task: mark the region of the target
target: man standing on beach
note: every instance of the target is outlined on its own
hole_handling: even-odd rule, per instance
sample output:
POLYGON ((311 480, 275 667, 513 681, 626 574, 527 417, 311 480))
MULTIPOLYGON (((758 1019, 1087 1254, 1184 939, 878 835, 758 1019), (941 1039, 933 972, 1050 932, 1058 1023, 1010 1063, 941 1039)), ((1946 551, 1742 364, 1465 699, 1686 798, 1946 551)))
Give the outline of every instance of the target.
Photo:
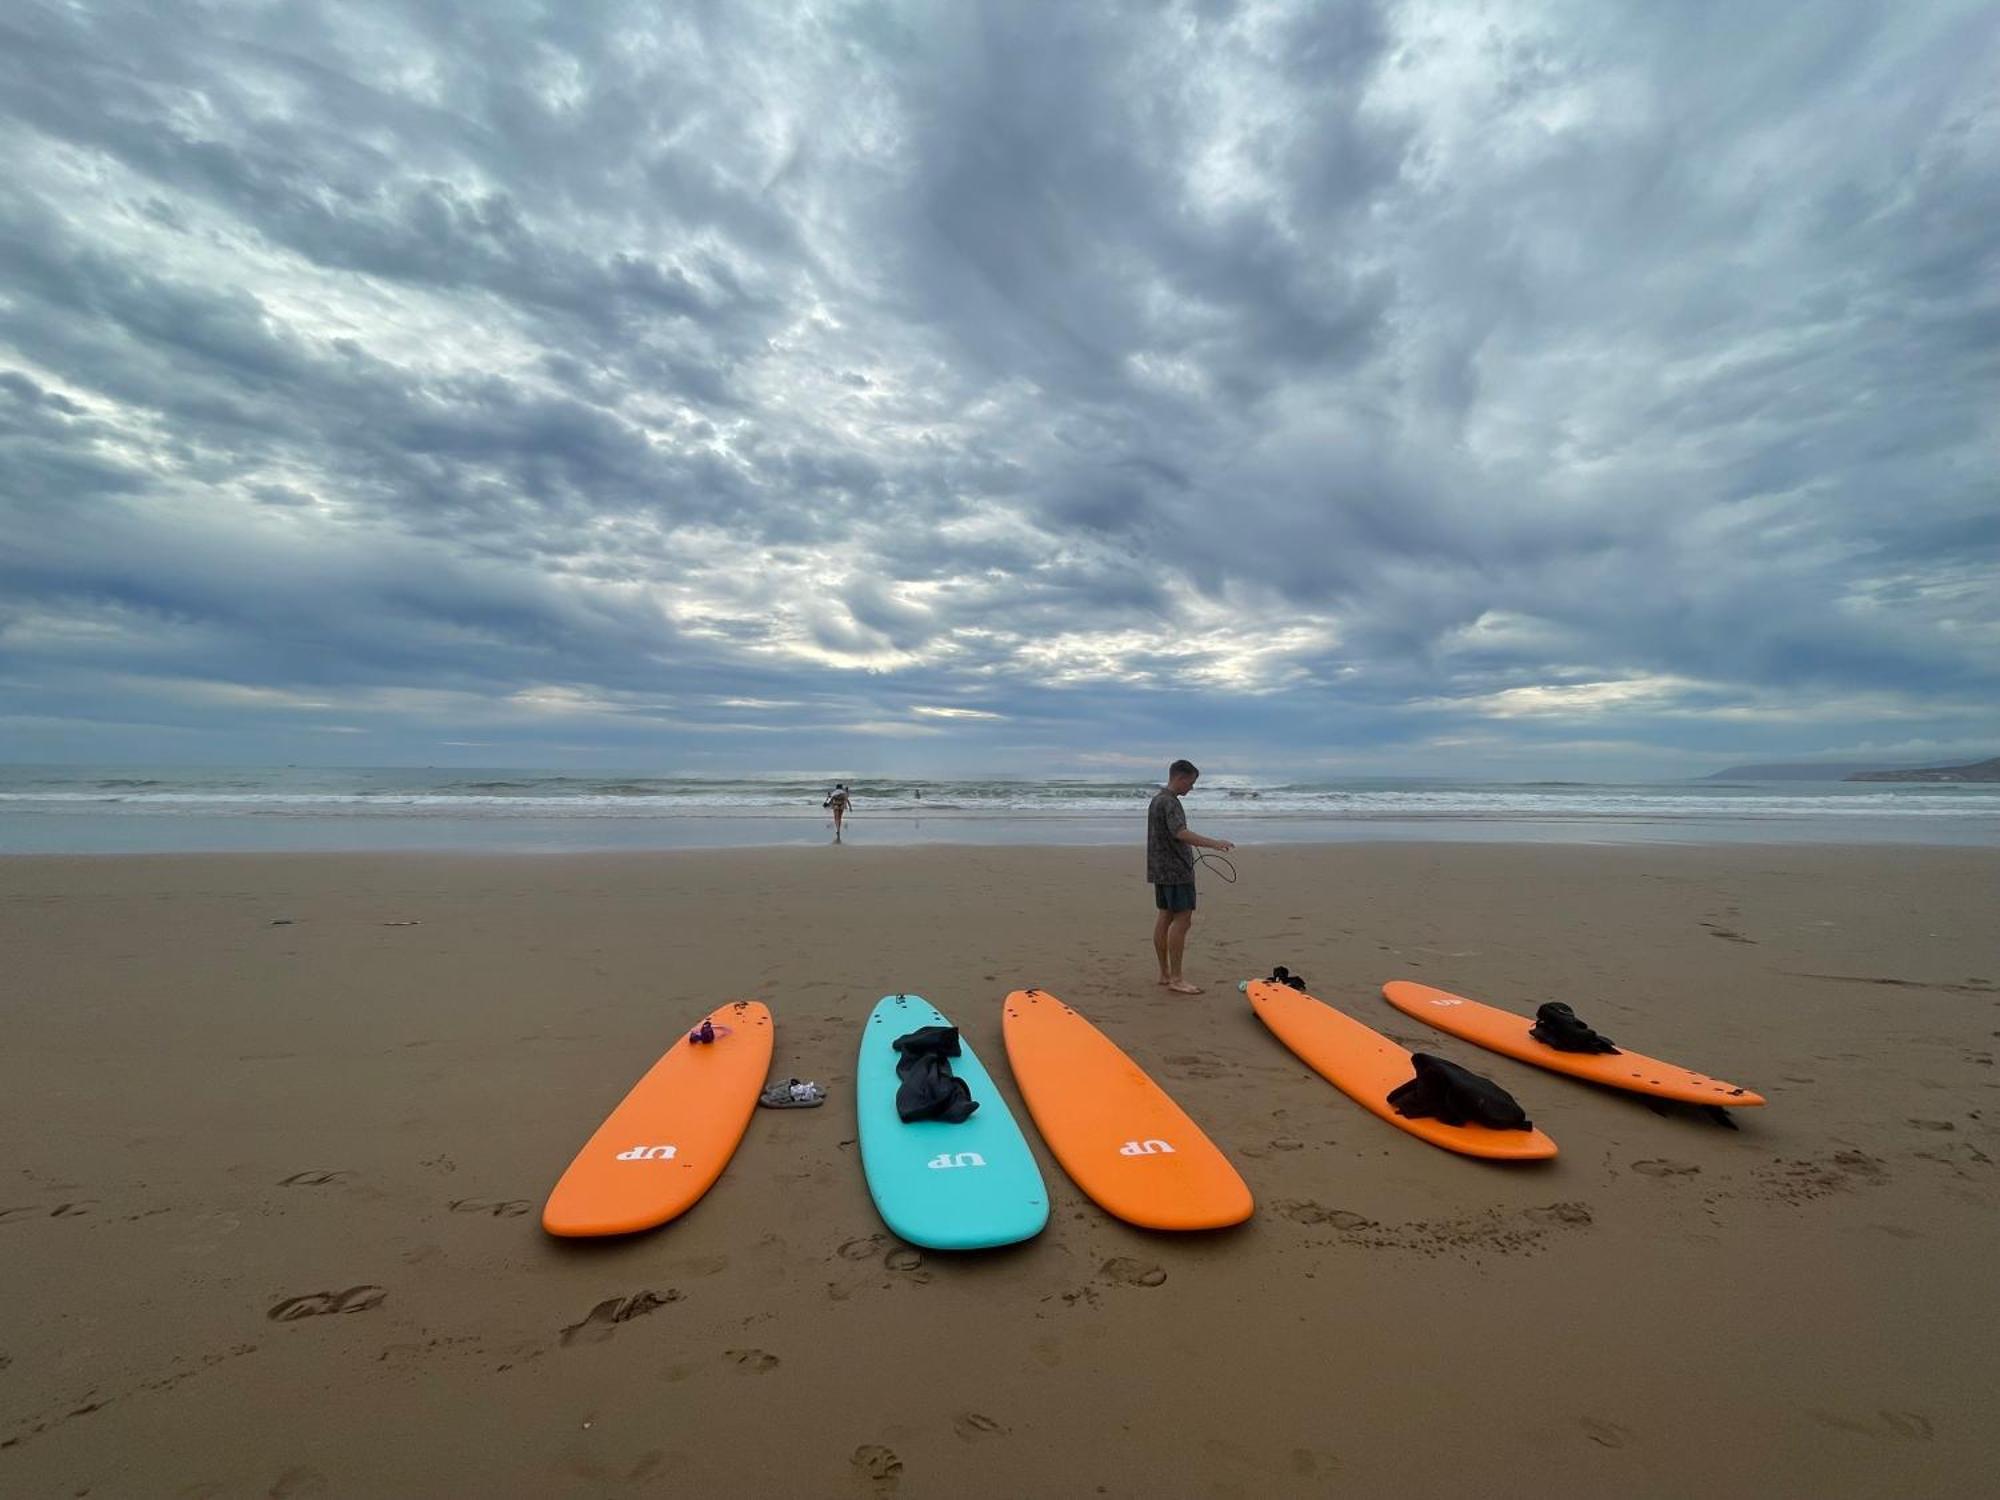
POLYGON ((1166 785, 1154 795, 1149 805, 1147 831, 1147 878, 1154 886, 1158 911, 1154 931, 1154 946, 1160 969, 1159 984, 1176 994, 1201 994, 1201 988, 1185 980, 1182 974, 1184 945, 1196 905, 1194 867, 1196 847, 1228 852, 1235 846, 1229 841, 1209 838, 1188 829, 1180 798, 1193 789, 1200 772, 1191 762, 1181 758, 1171 764, 1166 785))

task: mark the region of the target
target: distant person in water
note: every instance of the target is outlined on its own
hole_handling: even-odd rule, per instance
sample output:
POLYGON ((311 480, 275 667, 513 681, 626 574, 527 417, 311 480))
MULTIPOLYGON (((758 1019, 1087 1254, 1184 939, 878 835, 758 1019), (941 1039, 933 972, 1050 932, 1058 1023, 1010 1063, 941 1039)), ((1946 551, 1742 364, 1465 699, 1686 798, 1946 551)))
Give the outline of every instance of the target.
POLYGON ((1180 798, 1192 790, 1200 773, 1192 763, 1183 759, 1171 763, 1167 784, 1154 795, 1149 805, 1147 828, 1147 878, 1155 890, 1157 912, 1153 941, 1159 964, 1159 984, 1178 994, 1197 994, 1203 991, 1183 977, 1183 952, 1196 905, 1194 866, 1196 849, 1232 850, 1233 843, 1204 836, 1189 830, 1180 798))
POLYGON ((835 842, 841 842, 843 821, 850 804, 850 796, 844 784, 837 784, 822 806, 831 810, 833 816, 835 833, 835 842))

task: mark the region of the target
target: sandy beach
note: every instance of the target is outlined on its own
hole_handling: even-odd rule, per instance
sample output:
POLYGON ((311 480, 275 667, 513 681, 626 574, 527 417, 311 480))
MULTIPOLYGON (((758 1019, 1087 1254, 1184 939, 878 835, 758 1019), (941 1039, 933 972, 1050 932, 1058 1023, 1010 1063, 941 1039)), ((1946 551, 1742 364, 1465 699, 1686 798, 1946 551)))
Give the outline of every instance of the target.
POLYGON ((180 856, 0 860, 7 1045, 0 1051, 1 1491, 10 1496, 860 1496, 1969 1495, 1991 1486, 2000 1395, 1996 1305, 2000 856, 1990 849, 1397 845, 1244 849, 1236 886, 1205 882, 1187 968, 1207 994, 1172 1000, 1151 983, 1150 898, 1133 849, 849 848, 598 856, 180 856), (859 1022, 883 992, 921 992, 954 1017, 1010 1096, 998 1001, 1026 984, 1059 993, 1128 1049, 1236 1160, 1259 1205, 1239 1230, 1170 1238, 1108 1219, 1041 1153, 1054 1211, 1043 1236, 1011 1251, 956 1257, 902 1247, 881 1229, 857 1163, 851 1090, 859 1022), (774 1008, 779 1075, 818 1078, 834 1095, 823 1110, 759 1113, 734 1163, 703 1203, 664 1230, 613 1243, 557 1243, 536 1225, 548 1188, 601 1117, 692 1018, 739 995, 774 1008), (1544 1167, 1481 1165, 1428 1147, 1364 1114, 1279 1047, 1234 989, 1279 962, 1379 1030, 1472 1066, 1509 1087, 1563 1151, 1544 1167), (1430 1035, 1378 998, 1400 976, 1522 1009, 1560 997, 1619 1042, 1757 1088, 1771 1099, 1734 1133, 1430 1035))

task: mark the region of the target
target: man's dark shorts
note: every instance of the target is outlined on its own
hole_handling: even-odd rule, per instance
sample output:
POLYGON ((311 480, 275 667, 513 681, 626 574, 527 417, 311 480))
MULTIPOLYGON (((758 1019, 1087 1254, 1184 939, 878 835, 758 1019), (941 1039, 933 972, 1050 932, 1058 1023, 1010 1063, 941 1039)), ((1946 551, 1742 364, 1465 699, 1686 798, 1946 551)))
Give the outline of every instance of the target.
POLYGON ((1162 911, 1171 913, 1192 912, 1196 909, 1196 886, 1192 882, 1180 884, 1155 884, 1156 906, 1162 911))

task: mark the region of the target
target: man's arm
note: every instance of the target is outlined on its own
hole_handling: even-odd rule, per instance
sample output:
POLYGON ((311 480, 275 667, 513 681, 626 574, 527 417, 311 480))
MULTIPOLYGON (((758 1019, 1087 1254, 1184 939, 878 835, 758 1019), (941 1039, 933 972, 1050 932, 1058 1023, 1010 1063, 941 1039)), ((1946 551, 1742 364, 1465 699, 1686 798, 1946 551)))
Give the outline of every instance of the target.
POLYGON ((1197 847, 1227 852, 1235 847, 1230 841, 1213 839, 1199 834, 1187 828, 1182 828, 1176 832, 1175 836, 1178 841, 1197 847))

